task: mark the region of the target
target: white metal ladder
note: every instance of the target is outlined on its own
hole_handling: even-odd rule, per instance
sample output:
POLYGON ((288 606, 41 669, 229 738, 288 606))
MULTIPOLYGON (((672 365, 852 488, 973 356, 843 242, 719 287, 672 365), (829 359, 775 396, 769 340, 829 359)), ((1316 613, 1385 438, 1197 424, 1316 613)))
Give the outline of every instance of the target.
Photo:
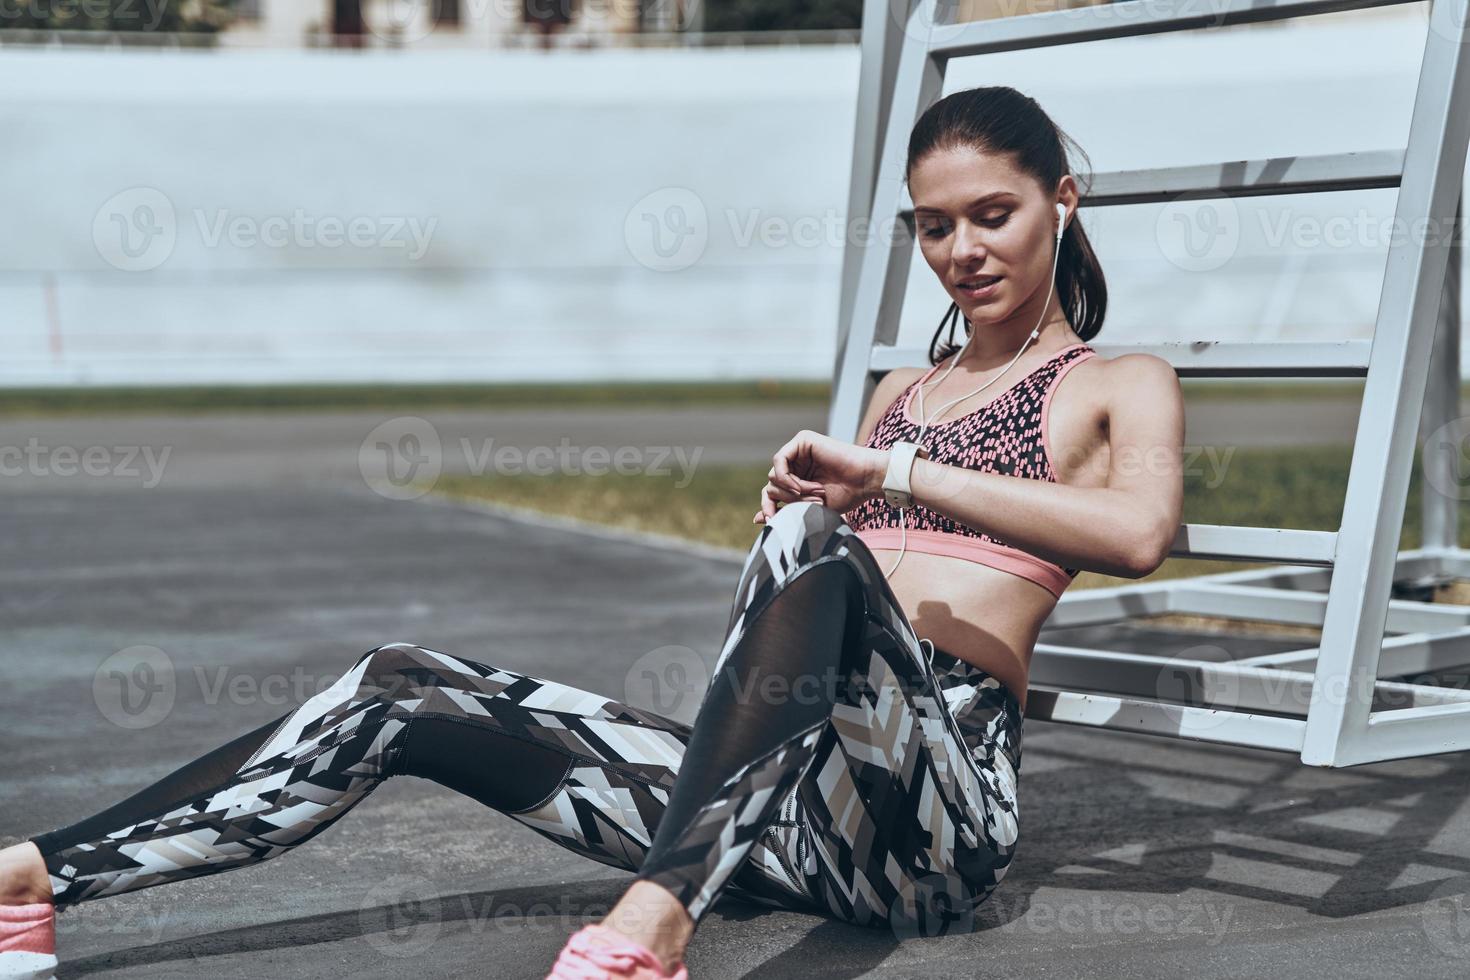
MULTIPOLYGON (((1170 555, 1282 563, 1271 567, 1064 594, 1046 625, 1075 627, 1168 612, 1257 619, 1321 628, 1320 647, 1217 663, 1038 643, 1033 657, 1027 717, 1299 753, 1303 763, 1331 767, 1470 749, 1470 690, 1384 679, 1470 664, 1470 606, 1392 599, 1393 583, 1470 577, 1470 551, 1457 547, 1456 498, 1433 490, 1456 482, 1454 459, 1425 445, 1424 545, 1400 554, 1398 547, 1418 430, 1441 431, 1459 417, 1459 249, 1442 234, 1393 240, 1371 342, 1093 344, 1103 357, 1144 350, 1168 361, 1182 377, 1363 377, 1364 390, 1339 531, 1182 524, 1170 555)), ((962 24, 936 22, 936 0, 867 0, 864 13, 861 76, 848 221, 897 221, 896 245, 878 234, 847 246, 843 266, 836 379, 827 433, 852 441, 878 375, 901 366, 928 366, 926 349, 895 346, 913 243, 912 214, 901 179, 911 126, 940 95, 950 58, 1173 31, 1204 29, 1389 5, 1406 0, 1216 0, 1204 8, 1187 0, 1136 0, 962 24)), ((1458 220, 1470 122, 1470 66, 1461 55, 1470 40, 1466 0, 1434 0, 1406 150, 1301 156, 1099 174, 1081 207, 1168 201, 1192 192, 1242 197, 1398 186, 1397 217, 1411 227, 1449 228, 1458 220)))

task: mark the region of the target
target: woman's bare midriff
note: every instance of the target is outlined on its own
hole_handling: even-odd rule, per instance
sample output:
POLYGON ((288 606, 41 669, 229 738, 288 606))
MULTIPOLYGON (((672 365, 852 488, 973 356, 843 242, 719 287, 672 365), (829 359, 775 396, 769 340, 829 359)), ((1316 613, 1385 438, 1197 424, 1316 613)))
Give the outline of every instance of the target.
MULTIPOLYGON (((932 641, 933 645, 994 675, 1025 707, 1031 653, 1043 623, 1056 605, 1056 597, 1043 586, 1014 574, 958 558, 907 551, 888 582, 918 636, 932 641)), ((872 548, 872 554, 886 572, 899 555, 898 549, 872 548)))

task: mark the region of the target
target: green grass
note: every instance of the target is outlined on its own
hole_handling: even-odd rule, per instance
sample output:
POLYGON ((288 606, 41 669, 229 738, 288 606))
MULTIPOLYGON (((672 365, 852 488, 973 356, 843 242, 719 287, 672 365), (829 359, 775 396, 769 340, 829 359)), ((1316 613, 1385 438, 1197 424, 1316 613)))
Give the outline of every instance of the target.
MULTIPOLYGON (((721 382, 690 382, 470 384, 326 384, 234 386, 16 388, 0 391, 0 417, 106 414, 306 411, 450 409, 601 406, 681 407, 692 405, 759 405, 826 406, 831 396, 830 382, 766 379, 721 382)), ((1186 379, 1181 383, 1188 401, 1255 399, 1360 399, 1361 380, 1302 382, 1223 379, 1186 379)))
POLYGON ((582 406, 677 407, 692 405, 825 405, 831 396, 829 383, 767 379, 724 382, 565 384, 380 384, 228 386, 38 388, 0 390, 0 417, 104 414, 303 411, 578 407, 582 406))
MULTIPOLYGON (((627 529, 668 534, 703 543, 746 551, 760 527, 752 523, 768 464, 732 466, 700 465, 682 489, 683 474, 661 477, 611 474, 603 476, 565 475, 548 476, 440 477, 435 491, 583 519, 627 529)), ((1345 496, 1350 450, 1349 446, 1276 449, 1238 449, 1211 462, 1207 458, 1185 459, 1185 522, 1337 530, 1345 496)), ((1144 580, 1130 580, 1083 571, 1073 588, 1088 588, 1257 567, 1249 563, 1170 559, 1144 580)), ((1416 455, 1399 547, 1417 547, 1421 525, 1420 486, 1423 479, 1416 455)), ((1470 547, 1470 503, 1460 501, 1460 545, 1470 547)))

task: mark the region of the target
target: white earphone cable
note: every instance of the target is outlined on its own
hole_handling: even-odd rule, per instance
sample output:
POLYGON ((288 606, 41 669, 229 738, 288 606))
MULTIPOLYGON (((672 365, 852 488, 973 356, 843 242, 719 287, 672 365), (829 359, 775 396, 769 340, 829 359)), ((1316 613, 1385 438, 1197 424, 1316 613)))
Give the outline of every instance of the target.
MULTIPOLYGON (((926 417, 923 405, 923 390, 925 385, 921 383, 917 389, 918 411, 921 424, 914 441, 922 447, 924 434, 930 423, 952 405, 979 393, 1006 374, 1033 340, 1038 337, 1041 324, 1040 319, 1007 367, 989 381, 975 390, 950 401, 936 409, 932 415, 926 417)), ((1065 205, 1058 203, 1056 207, 1059 219, 1047 300, 1043 304, 1043 320, 1055 287, 1055 277, 1060 251, 1061 240, 1065 230, 1065 205)), ((906 517, 908 508, 900 507, 901 546, 899 554, 884 576, 891 577, 906 551, 906 517)), ((951 362, 939 379, 927 383, 935 385, 941 384, 961 358, 976 334, 972 329, 960 350, 952 356, 951 362)))

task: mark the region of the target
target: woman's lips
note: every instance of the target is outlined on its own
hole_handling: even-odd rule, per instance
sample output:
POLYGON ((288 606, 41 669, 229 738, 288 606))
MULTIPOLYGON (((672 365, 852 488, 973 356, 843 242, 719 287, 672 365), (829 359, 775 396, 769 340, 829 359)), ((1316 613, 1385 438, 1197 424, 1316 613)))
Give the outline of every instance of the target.
POLYGON ((960 285, 956 286, 957 291, 969 299, 976 300, 983 300, 994 295, 1004 277, 995 277, 989 284, 979 288, 974 288, 960 285))

